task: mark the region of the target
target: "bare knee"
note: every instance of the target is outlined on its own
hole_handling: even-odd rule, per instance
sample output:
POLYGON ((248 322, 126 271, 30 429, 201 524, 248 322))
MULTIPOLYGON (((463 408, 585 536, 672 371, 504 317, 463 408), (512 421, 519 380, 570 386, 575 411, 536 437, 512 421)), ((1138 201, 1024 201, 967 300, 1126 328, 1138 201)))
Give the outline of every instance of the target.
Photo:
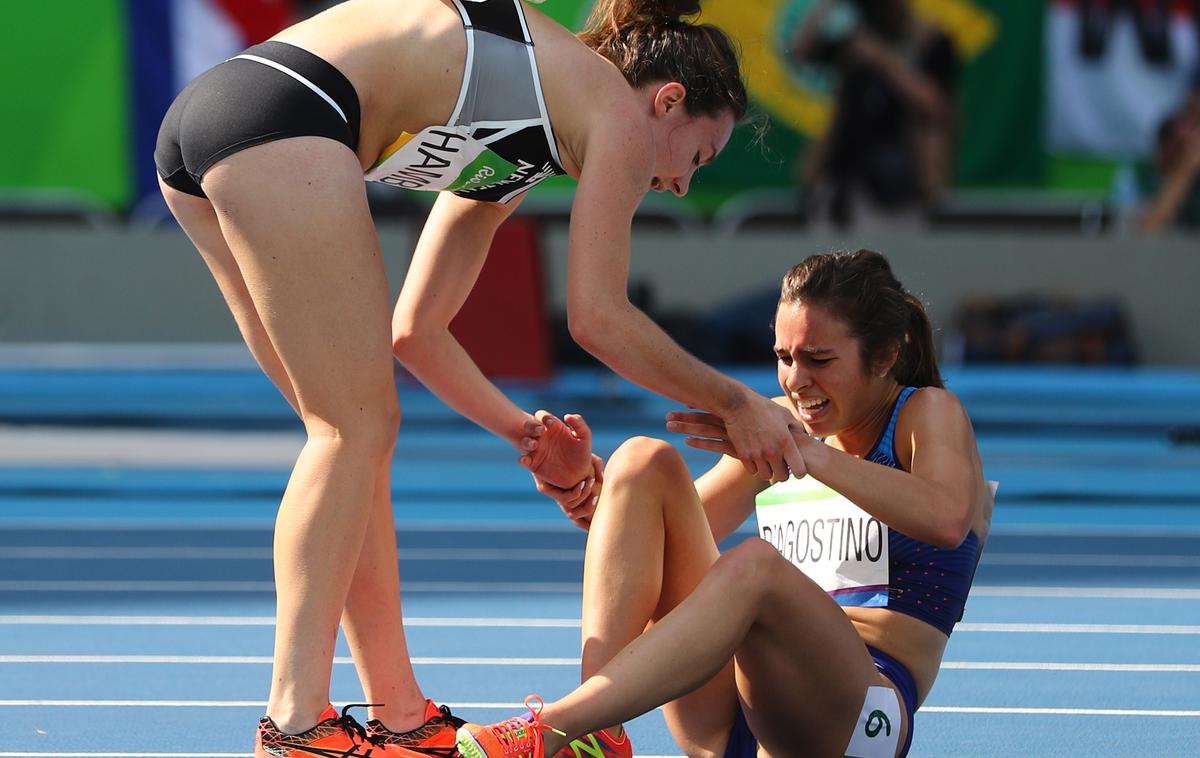
POLYGON ((757 537, 751 537, 721 555, 710 573, 712 580, 726 584, 731 592, 760 601, 768 597, 771 592, 783 584, 778 580, 780 572, 794 570, 771 544, 757 537))
POLYGON ((682 481, 691 484, 691 475, 685 463, 676 449, 664 440, 640 436, 625 441, 612 455, 607 463, 605 472, 606 486, 616 486, 636 479, 641 487, 675 485, 682 481))
POLYGON ((369 393, 357 393, 339 398, 337 403, 322 406, 314 403, 307 403, 301 390, 301 408, 303 421, 310 439, 334 440, 339 444, 353 449, 358 454, 374 457, 386 457, 391 455, 400 423, 401 415, 397 393, 394 385, 369 393))

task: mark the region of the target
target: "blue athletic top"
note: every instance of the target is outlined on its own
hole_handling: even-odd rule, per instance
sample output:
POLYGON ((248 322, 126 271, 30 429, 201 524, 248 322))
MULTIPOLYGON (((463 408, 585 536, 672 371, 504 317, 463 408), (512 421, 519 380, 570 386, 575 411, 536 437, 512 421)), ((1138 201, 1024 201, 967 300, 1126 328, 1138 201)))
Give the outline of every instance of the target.
MULTIPOLYGON (((888 558, 889 564, 888 609, 915 617, 950 635, 955 624, 961 620, 980 554, 980 541, 972 530, 958 547, 950 549, 937 547, 905 535, 889 526, 888 558)), ((896 401, 888 424, 865 460, 901 470, 895 454, 895 431, 900 410, 917 388, 905 387, 896 401)))

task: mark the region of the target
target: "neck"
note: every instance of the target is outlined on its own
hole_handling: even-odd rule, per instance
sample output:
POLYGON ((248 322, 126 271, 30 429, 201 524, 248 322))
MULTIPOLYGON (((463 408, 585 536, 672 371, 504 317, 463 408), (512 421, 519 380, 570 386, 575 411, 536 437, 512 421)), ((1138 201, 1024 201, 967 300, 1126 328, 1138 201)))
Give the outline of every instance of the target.
POLYGON ((860 420, 848 428, 829 438, 828 442, 843 451, 861 458, 869 453, 888 423, 893 406, 903 388, 889 376, 867 411, 860 420))

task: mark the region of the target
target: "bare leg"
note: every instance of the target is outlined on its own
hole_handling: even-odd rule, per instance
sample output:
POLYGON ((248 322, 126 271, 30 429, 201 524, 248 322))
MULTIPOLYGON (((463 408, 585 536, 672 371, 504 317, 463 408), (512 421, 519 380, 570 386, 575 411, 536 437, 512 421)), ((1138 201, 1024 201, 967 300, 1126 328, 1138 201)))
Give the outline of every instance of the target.
POLYGON ((387 289, 374 231, 366 208, 358 165, 349 151, 327 140, 297 139, 260 146, 228 157, 209 172, 203 185, 219 210, 221 245, 212 241, 212 223, 197 221, 201 214, 179 213, 180 194, 167 197, 189 234, 204 253, 255 356, 303 418, 309 437, 284 496, 276 531, 276 577, 279 601, 275 669, 268 711, 284 729, 307 729, 328 699, 328 683, 337 624, 357 567, 367 521, 377 497, 378 472, 388 467, 399 413, 392 379, 387 289), (305 193, 284 193, 283 187, 306 187, 305 193))
MULTIPOLYGON (((710 680, 736 655, 740 679, 750 686, 741 691, 747 706, 747 719, 763 747, 773 756, 835 756, 844 750, 868 686, 887 683, 876 671, 866 649, 843 612, 817 587, 761 540, 751 539, 722 556, 694 592, 646 633, 637 638, 581 686, 543 711, 544 721, 574 736, 606 724, 621 722, 677 698, 710 680)), ((559 736, 546 733, 546 755, 551 755, 565 742, 559 736)), ((709 751, 688 751, 692 755, 713 755, 709 751)), ((909 725, 902 725, 901 742, 909 725)))
MULTIPOLYGON (((636 437, 623 444, 609 459, 603 492, 589 531, 584 574, 582 679, 593 676, 652 623, 664 616, 696 589, 719 555, 686 464, 672 446, 660 440, 636 437)), ((664 711, 673 736, 688 752, 721 750, 736 714, 737 700, 732 663, 727 664, 704 686, 669 704, 664 711)))
MULTIPOLYGON (((399 730, 413 728, 423 721, 424 697, 412 671, 402 622, 391 497, 389 456, 378 472, 366 537, 341 621, 368 700, 384 706, 372 710, 372 716, 399 730)), ((168 206, 204 259, 216 281, 253 356, 284 397, 299 414, 296 393, 249 294, 242 273, 221 232, 216 213, 210 201, 179 192, 159 182, 168 206)))
POLYGON ((342 626, 354 658, 367 701, 382 706, 371 709, 371 715, 395 731, 406 731, 424 723, 424 697, 416 680, 410 659, 402 619, 401 599, 394 517, 391 505, 391 472, 389 465, 379 469, 367 532, 342 619, 342 626))

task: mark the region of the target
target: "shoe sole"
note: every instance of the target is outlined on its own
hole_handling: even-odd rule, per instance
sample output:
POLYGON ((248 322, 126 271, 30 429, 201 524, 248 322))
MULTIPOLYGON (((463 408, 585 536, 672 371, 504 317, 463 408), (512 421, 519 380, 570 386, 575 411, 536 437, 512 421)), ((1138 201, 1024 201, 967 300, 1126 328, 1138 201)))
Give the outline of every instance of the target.
POLYGON ((487 753, 470 732, 464 728, 457 731, 456 741, 458 750, 464 758, 489 758, 487 753))

